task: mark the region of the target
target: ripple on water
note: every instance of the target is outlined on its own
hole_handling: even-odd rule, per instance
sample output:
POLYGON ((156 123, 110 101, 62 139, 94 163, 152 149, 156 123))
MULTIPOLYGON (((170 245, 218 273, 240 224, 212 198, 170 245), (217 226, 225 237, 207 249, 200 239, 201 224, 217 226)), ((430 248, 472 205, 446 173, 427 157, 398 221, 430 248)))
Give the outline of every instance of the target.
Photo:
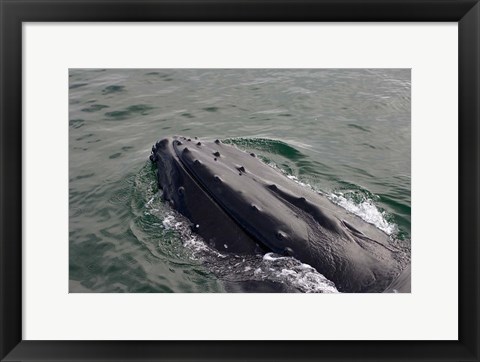
POLYGON ((92 173, 85 174, 77 176, 74 178, 72 179, 75 180, 79 180, 83 179, 90 178, 96 174, 92 172, 92 173))
POLYGON ((118 152, 109 156, 110 159, 114 159, 118 158, 123 154, 120 152, 118 152))
POLYGON ((207 107, 203 108, 204 111, 211 112, 216 112, 220 109, 217 107, 211 106, 213 107, 207 107))
POLYGON ((87 85, 89 84, 87 83, 73 83, 75 84, 71 84, 69 87, 69 89, 75 89, 86 86, 87 85))
POLYGON ((121 92, 125 90, 125 86, 115 85, 111 85, 106 87, 102 90, 102 94, 107 95, 113 93, 121 92))
POLYGON ((126 206, 130 204, 132 196, 135 179, 133 175, 129 177, 124 179, 118 184, 115 184, 114 187, 115 189, 111 192, 111 196, 109 197, 108 202, 113 205, 124 205, 126 206))
POLYGON ((126 108, 119 110, 108 112, 105 113, 105 116, 110 117, 108 118, 119 120, 123 120, 128 118, 132 116, 143 115, 148 115, 151 110, 155 109, 155 107, 145 104, 135 104, 137 105, 132 105, 126 108))
POLYGON ((365 127, 361 126, 357 124, 348 124, 347 126, 351 128, 352 128, 366 132, 371 132, 370 130, 365 127))
POLYGON ((75 129, 77 129, 83 126, 85 122, 85 120, 83 119, 70 119, 69 122, 69 126, 75 129))
POLYGON ((95 134, 91 133, 87 133, 89 134, 86 134, 80 137, 76 138, 77 141, 80 141, 91 137, 95 134))
POLYGON ((93 104, 88 107, 82 109, 81 111, 89 113, 96 112, 97 112, 105 108, 108 108, 109 106, 101 104, 93 104))

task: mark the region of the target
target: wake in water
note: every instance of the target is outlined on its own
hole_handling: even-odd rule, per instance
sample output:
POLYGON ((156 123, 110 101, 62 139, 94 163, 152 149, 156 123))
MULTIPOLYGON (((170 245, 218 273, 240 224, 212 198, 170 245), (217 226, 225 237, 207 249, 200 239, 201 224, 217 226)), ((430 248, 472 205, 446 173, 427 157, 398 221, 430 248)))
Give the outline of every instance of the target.
POLYGON ((331 201, 363 219, 365 221, 374 225, 379 229, 383 231, 388 235, 393 236, 397 231, 397 226, 387 221, 387 215, 385 211, 380 211, 371 199, 366 199, 360 203, 356 203, 352 200, 345 197, 342 193, 338 194, 331 193, 328 197, 331 201))

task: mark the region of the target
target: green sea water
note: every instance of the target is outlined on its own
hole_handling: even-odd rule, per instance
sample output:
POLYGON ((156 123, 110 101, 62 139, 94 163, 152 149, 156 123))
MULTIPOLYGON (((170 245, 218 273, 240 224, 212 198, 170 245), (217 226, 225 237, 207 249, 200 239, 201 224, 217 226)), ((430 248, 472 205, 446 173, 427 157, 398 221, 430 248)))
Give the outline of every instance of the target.
POLYGON ((334 285, 313 269, 292 258, 279 258, 274 255, 260 256, 231 255, 210 249, 190 229, 188 222, 162 201, 156 184, 155 171, 148 159, 152 145, 161 137, 176 135, 222 140, 259 155, 262 160, 302 185, 326 193, 331 200, 389 234, 392 243, 410 251, 411 195, 411 93, 410 69, 71 69, 69 73, 69 268, 70 292, 232 292, 261 291, 281 291, 324 292, 336 291, 334 285))

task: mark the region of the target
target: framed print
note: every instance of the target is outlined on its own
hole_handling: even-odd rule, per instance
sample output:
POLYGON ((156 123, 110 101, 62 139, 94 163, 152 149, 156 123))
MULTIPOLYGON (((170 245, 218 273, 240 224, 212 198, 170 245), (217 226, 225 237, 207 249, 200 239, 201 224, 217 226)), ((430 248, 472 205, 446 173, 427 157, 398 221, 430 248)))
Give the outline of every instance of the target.
POLYGON ((477 1, 273 2, 117 2, 103 1, 19 2, 3 0, 2 8, 1 181, 1 304, 0 357, 2 361, 37 360, 379 360, 478 360, 478 206, 479 36, 480 6, 477 1))

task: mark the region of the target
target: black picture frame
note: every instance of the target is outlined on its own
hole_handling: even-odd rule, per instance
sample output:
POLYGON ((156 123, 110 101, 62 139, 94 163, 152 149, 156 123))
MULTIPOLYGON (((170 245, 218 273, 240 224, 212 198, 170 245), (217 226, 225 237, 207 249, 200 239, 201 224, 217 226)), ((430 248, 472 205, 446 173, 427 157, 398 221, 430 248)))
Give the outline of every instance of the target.
POLYGON ((104 361, 109 360, 136 361, 217 361, 269 361, 338 360, 347 361, 387 360, 391 361, 412 360, 479 361, 479 174, 480 26, 480 3, 472 0, 262 0, 255 1, 245 0, 143 0, 101 1, 83 0, 63 1, 41 0, 0 0, 1 24, 1 119, 0 126, 1 146, 0 231, 1 235, 0 286, 0 361, 104 361), (458 22, 459 92, 458 98, 459 112, 459 335, 458 341, 42 341, 22 340, 22 22, 52 22, 211 21, 396 21, 458 22))

